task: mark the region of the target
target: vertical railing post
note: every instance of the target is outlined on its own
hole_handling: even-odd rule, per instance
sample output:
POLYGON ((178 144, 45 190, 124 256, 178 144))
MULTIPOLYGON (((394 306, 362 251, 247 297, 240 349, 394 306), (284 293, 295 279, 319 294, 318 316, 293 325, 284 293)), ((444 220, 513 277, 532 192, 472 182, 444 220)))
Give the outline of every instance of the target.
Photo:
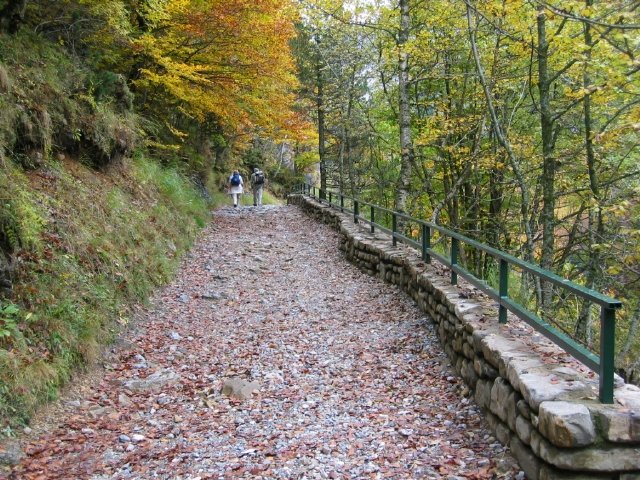
POLYGON ((344 210, 344 198, 343 194, 340 194, 340 211, 343 212, 344 210))
POLYGON ((392 245, 395 247, 397 244, 396 234, 397 230, 397 216, 395 212, 392 212, 392 245))
POLYGON ((375 232, 375 228, 374 224, 375 220, 375 209, 373 205, 371 205, 370 208, 370 221, 371 219, 370 229, 371 233, 374 233, 375 232))
POLYGON ((431 230, 428 225, 423 223, 422 226, 422 260, 427 263, 431 263, 431 257, 429 253, 431 246, 431 230))
POLYGON ((329 197, 328 199, 330 206, 332 202, 332 193, 330 190, 328 193, 329 197))
POLYGON ((358 224, 359 208, 359 204, 357 200, 355 199, 353 200, 354 204, 354 223, 358 224))
POLYGON ((614 396, 614 373, 615 365, 614 361, 615 357, 615 309, 609 307, 601 306, 600 355, 599 384, 599 398, 602 403, 612 404, 614 396))
MULTIPOLYGON (((499 277, 499 295, 501 299, 508 298, 508 290, 509 268, 509 263, 505 260, 500 258, 499 277)), ((500 304, 499 309, 499 324, 507 324, 507 309, 504 305, 500 304)))
POLYGON ((452 237, 451 240, 451 250, 450 254, 451 260, 451 285, 457 285, 457 272, 455 272, 454 267, 458 264, 459 248, 459 239, 452 237))

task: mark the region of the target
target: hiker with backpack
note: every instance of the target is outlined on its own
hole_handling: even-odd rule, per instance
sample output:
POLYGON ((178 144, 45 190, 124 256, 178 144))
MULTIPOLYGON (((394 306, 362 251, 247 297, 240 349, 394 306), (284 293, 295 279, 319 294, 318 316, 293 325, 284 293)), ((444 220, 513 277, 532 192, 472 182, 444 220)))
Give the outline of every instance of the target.
POLYGON ((265 174, 260 169, 256 167, 253 171, 251 178, 251 183, 253 194, 253 206, 262 206, 262 199, 263 189, 265 181, 265 174))
POLYGON ((243 181, 242 177, 236 169, 228 179, 229 187, 229 192, 232 196, 234 207, 237 207, 240 202, 241 195, 243 192, 243 181))

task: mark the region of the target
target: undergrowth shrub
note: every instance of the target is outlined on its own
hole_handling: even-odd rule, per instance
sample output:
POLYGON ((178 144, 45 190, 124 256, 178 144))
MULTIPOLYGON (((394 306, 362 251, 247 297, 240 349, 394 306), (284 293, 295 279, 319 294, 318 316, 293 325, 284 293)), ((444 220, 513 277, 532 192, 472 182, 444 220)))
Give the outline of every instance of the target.
POLYGON ((97 104, 93 115, 84 115, 78 132, 81 148, 81 159, 85 164, 97 167, 104 167, 113 162, 119 161, 130 154, 136 146, 138 138, 135 114, 119 114, 113 111, 109 105, 97 104))
POLYGON ((123 75, 108 71, 100 71, 95 74, 95 91, 94 95, 97 101, 108 102, 113 101, 119 113, 124 113, 132 111, 134 96, 129 87, 123 75))
POLYGON ((304 182, 304 177, 301 175, 287 168, 280 168, 278 169, 272 169, 267 172, 269 179, 269 189, 277 196, 281 198, 285 197, 299 185, 304 182))

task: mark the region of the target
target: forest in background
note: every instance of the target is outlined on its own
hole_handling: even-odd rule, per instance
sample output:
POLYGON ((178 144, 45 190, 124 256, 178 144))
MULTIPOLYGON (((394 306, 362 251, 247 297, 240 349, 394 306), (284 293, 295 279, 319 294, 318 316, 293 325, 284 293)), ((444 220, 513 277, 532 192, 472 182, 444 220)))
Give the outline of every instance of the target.
MULTIPOLYGON (((186 251, 207 218, 207 192, 219 191, 230 168, 264 167, 276 193, 290 192, 303 175, 317 169, 319 186, 439 223, 625 302, 618 316, 617 361, 621 374, 638 382, 640 342, 640 220, 638 167, 640 9, 636 2, 441 0, 0 0, 0 285, 0 414, 4 434, 27 419, 41 401, 53 398, 75 368, 92 358, 127 320, 127 307, 167 280, 181 252, 186 251)), ((597 351, 599 313, 590 305, 514 271, 514 297, 597 351)), ((496 282, 496 262, 471 248, 461 253, 466 267, 489 282, 496 282)))
MULTIPOLYGON (((320 187, 445 225, 485 244, 504 250, 582 285, 624 301, 624 307, 617 315, 617 364, 623 376, 637 383, 640 373, 640 207, 638 203, 640 163, 640 81, 640 4, 626 1, 452 0, 303 0, 301 31, 294 43, 303 92, 314 105, 319 139, 320 187)), ((511 271, 510 296, 597 353, 599 341, 599 308, 532 278, 524 272, 511 271)), ((499 266, 490 256, 467 246, 461 253, 464 267, 497 288, 499 266)), ((405 224, 403 234, 418 237, 419 229, 405 224)))

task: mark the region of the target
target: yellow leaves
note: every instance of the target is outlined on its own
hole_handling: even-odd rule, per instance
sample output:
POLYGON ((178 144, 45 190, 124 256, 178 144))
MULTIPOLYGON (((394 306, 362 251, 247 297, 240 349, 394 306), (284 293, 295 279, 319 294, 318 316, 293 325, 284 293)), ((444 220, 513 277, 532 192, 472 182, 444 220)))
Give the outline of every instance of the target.
POLYGON ((121 0, 80 0, 79 4, 87 6, 91 14, 103 19, 106 23, 105 27, 111 28, 119 34, 122 35, 126 35, 130 30, 128 19, 128 12, 124 4, 121 0))
POLYGON ((149 2, 145 12, 153 29, 133 42, 135 50, 147 61, 137 85, 144 88, 159 88, 169 96, 179 101, 185 114, 202 120, 208 115, 214 115, 220 124, 230 129, 244 128, 252 123, 267 127, 291 125, 289 112, 294 100, 290 93, 295 85, 294 68, 288 44, 294 33, 292 20, 296 15, 290 0, 214 0, 206 2, 195 0, 164 0, 149 2))
POLYGON ((573 91, 567 92, 565 94, 566 97, 573 100, 577 100, 581 99, 598 91, 599 87, 592 85, 591 86, 580 88, 573 91))
POLYGON ((303 172, 319 162, 319 156, 316 150, 309 150, 301 153, 297 155, 295 159, 296 169, 303 172))
POLYGON ((143 143, 149 148, 160 150, 176 152, 180 150, 181 146, 177 144, 167 144, 159 142, 149 139, 148 139, 143 143))
POLYGON ((618 203, 610 206, 605 209, 610 214, 618 218, 623 218, 627 216, 630 208, 631 204, 628 200, 622 200, 618 203))
POLYGON ((625 230, 625 233, 631 237, 640 238, 640 230, 636 229, 628 229, 630 230, 625 230))
POLYGON ((188 133, 179 130, 174 127, 167 122, 165 122, 165 125, 170 132, 175 136, 178 138, 183 139, 187 137, 188 137, 188 133))

